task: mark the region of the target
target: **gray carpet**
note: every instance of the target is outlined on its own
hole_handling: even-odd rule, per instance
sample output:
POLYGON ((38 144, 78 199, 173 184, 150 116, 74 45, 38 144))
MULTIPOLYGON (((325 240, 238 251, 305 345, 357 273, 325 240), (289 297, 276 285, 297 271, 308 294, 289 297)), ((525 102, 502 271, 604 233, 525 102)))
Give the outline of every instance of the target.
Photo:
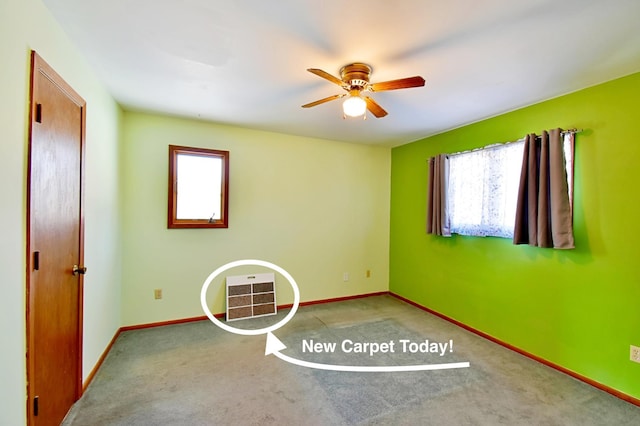
MULTIPOLYGON (((356 424, 388 414, 409 410, 422 399, 432 399, 444 393, 454 392, 461 387, 482 379, 482 369, 475 367, 451 370, 369 373, 313 370, 313 374, 336 412, 349 424, 356 424)), ((436 341, 403 326, 393 318, 356 325, 332 328, 323 327, 312 332, 299 332, 289 336, 283 341, 289 348, 282 352, 294 358, 331 365, 367 365, 386 366, 455 363, 467 361, 454 352, 445 351, 443 356, 438 353, 411 352, 409 343, 402 344, 402 340, 408 340, 416 345, 427 340, 431 343, 436 341), (394 342, 394 352, 360 353, 353 353, 354 346, 351 342, 369 342, 373 336, 376 343, 394 342), (307 350, 303 352, 302 344, 304 340, 337 344, 334 352, 311 353, 307 350), (343 351, 342 344, 347 341, 345 348, 347 352, 343 351)))
MULTIPOLYGON (((362 373, 315 370, 287 363, 271 355, 264 357, 265 336, 243 336, 226 332, 206 321, 125 332, 121 334, 85 394, 73 407, 63 425, 425 425, 639 425, 640 408, 619 399, 479 337, 389 296, 367 298, 300 308, 292 320, 274 333, 288 347, 281 352, 291 357, 319 363, 350 365, 413 365, 468 361, 472 366, 463 369, 390 373, 362 373), (302 353, 302 341, 341 343, 345 338, 357 342, 413 341, 454 342, 454 350, 443 355, 397 352, 372 356, 336 351, 332 353, 302 353)), ((276 316, 232 322, 233 327, 261 328, 279 321, 287 312, 281 312, 276 316)))

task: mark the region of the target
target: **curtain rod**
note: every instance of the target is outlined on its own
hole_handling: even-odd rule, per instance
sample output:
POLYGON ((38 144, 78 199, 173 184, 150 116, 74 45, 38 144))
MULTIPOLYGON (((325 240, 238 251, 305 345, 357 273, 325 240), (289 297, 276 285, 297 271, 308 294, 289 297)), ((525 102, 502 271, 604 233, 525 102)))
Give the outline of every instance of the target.
MULTIPOLYGON (((492 144, 482 147, 476 148, 469 150, 444 154, 448 156, 453 156, 477 151, 487 149, 492 149, 504 145, 521 142, 525 141, 525 137, 523 137, 515 141, 501 142, 492 144)), ((570 128, 571 129, 561 130, 561 135, 581 133, 584 129, 570 128)))
POLYGON ((583 132, 583 129, 571 128, 572 129, 563 130, 562 129, 561 134, 568 134, 572 133, 574 134, 583 132))
MULTIPOLYGON (((572 128, 564 130, 562 128, 561 130, 561 135, 572 134, 580 133, 584 130, 582 129, 572 128)), ((520 140, 524 140, 524 137, 520 139, 520 140)), ((537 137, 540 137, 540 135, 537 135, 537 137)), ((506 143, 510 143, 512 142, 508 142, 506 143)))

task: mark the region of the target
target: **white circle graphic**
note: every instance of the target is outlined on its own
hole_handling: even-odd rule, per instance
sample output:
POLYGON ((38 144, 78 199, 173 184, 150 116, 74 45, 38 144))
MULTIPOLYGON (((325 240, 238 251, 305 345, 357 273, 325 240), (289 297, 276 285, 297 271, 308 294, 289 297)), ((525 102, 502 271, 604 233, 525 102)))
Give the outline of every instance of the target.
POLYGON ((204 282, 201 291, 201 305, 208 318, 217 326, 229 332, 242 335, 259 335, 274 331, 287 323, 295 314, 298 308, 300 299, 299 289, 294 279, 287 271, 275 264, 261 260, 249 259, 239 260, 228 263, 218 268, 211 273, 204 282), (230 326, 220 321, 212 314, 207 305, 206 296, 209 285, 218 275, 227 270, 235 267, 249 265, 262 266, 276 271, 286 278, 292 287, 294 295, 294 302, 289 313, 280 321, 268 327, 257 329, 242 329, 230 326))

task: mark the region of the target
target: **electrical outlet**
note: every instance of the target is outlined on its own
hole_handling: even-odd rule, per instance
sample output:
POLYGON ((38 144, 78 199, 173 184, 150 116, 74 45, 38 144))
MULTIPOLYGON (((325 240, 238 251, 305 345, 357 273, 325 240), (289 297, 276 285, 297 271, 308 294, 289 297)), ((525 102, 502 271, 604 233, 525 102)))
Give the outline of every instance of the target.
POLYGON ((154 292, 154 297, 156 300, 161 299, 162 299, 162 289, 155 289, 154 292))
POLYGON ((349 281, 349 274, 348 272, 344 272, 343 275, 343 281, 345 282, 349 281))
POLYGON ((640 363, 640 347, 630 345, 630 360, 634 362, 640 363))
POLYGON ((370 270, 366 270, 365 276, 367 277, 365 278, 370 278, 371 276, 371 272, 370 270))

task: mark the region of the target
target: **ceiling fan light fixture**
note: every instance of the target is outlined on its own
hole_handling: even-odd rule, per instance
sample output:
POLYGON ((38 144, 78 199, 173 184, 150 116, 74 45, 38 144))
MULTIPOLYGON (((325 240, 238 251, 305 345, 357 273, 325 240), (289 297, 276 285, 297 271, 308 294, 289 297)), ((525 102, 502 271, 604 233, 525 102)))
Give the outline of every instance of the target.
MULTIPOLYGON (((364 116, 365 120, 367 110, 377 118, 385 117, 387 113, 374 99, 368 96, 360 97, 361 93, 377 92, 418 87, 425 86, 425 80, 420 76, 409 77, 375 83, 370 83, 370 77, 372 69, 369 65, 356 62, 345 66, 341 68, 339 78, 320 69, 316 68, 309 68, 306 70, 340 87, 344 90, 348 92, 348 97, 344 100, 343 105, 344 118, 364 116)), ((302 105, 303 108, 310 108, 337 99, 344 98, 347 94, 337 94, 319 100, 302 105)))
POLYGON ((343 104, 343 111, 346 116, 353 117, 357 117, 361 116, 365 113, 367 105, 364 99, 356 95, 352 95, 345 100, 343 104))

